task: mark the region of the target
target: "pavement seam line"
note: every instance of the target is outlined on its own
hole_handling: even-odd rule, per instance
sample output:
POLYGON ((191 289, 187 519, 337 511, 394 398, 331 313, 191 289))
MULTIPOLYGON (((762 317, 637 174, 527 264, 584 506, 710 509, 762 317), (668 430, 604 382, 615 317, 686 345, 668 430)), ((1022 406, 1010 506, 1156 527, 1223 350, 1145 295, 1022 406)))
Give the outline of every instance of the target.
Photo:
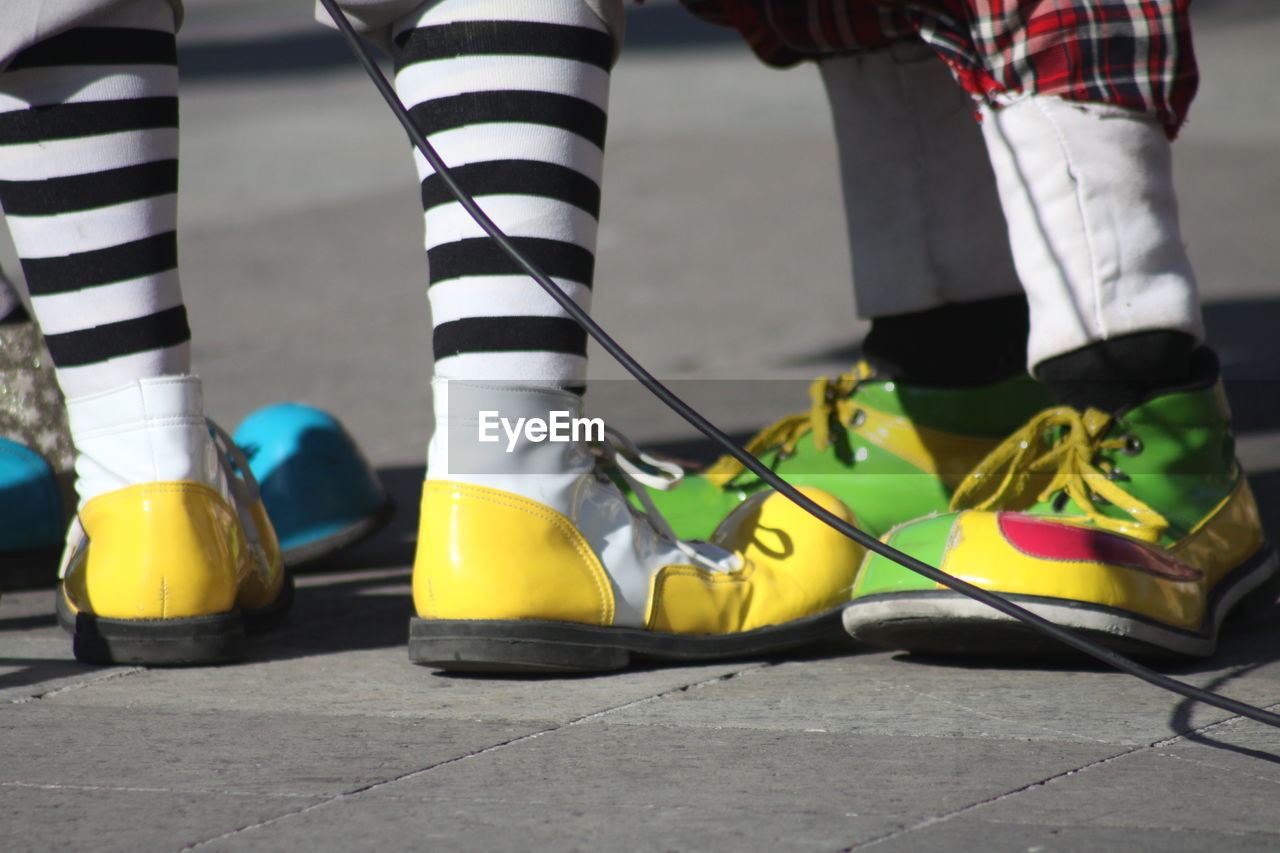
POLYGON ((1199 768, 1206 768, 1233 775, 1241 776, 1271 785, 1280 785, 1280 779, 1270 778, 1256 774, 1246 772, 1240 769, 1229 767, 1174 753, 1164 752, 1162 756, 1187 763, 1199 768))
MULTIPOLYGON (((1107 757, 1090 762, 1075 768, 1060 772, 1017 788, 967 805, 943 814, 930 817, 911 825, 841 849, 840 853, 867 848, 898 837, 951 819, 988 806, 1028 791, 1111 763, 1142 752, 1154 750, 1185 740, 1189 741, 1189 737, 1244 720, 1241 716, 1236 715, 1143 745, 1139 745, 1107 757)), ((1280 707, 1280 703, 1274 703, 1266 709, 1280 707)))
POLYGON ((752 665, 738 670, 682 685, 651 695, 582 715, 563 723, 508 739, 465 754, 443 760, 431 765, 330 796, 322 801, 217 835, 179 848, 179 852, 195 850, 218 841, 233 838, 247 832, 265 827, 402 782, 407 781, 448 766, 479 757, 556 732, 596 720, 608 715, 700 688, 728 681, 755 670, 770 667, 772 663, 765 662, 752 665))
POLYGON ((19 780, 0 782, 0 788, 19 788, 54 791, 152 793, 188 795, 214 795, 276 799, 313 799, 324 795, 316 794, 259 792, 213 789, 191 789, 139 786, 85 785, 26 782, 19 780))
POLYGON ((1094 769, 1150 748, 1149 744, 1133 747, 1122 752, 1093 761, 1078 767, 1072 768, 970 804, 943 814, 931 816, 913 824, 840 849, 841 853, 868 848, 909 833, 948 821, 963 814, 980 809, 1038 787, 1043 787, 1055 781, 1094 769))
POLYGON ((90 677, 45 692, 9 700, 8 704, 26 704, 46 699, 67 692, 99 684, 106 681, 130 676, 147 671, 146 667, 139 667, 120 668, 90 677))
MULTIPOLYGON (((1239 715, 1232 715, 1222 719, 1207 723, 1202 726, 1172 735, 1150 744, 1148 748, 1157 748, 1169 745, 1185 740, 1190 741, 1192 736, 1201 735, 1214 729, 1234 725, 1247 719, 1239 715)), ((1274 711, 1280 708, 1280 703, 1272 703, 1265 706, 1260 706, 1263 710, 1274 711)))

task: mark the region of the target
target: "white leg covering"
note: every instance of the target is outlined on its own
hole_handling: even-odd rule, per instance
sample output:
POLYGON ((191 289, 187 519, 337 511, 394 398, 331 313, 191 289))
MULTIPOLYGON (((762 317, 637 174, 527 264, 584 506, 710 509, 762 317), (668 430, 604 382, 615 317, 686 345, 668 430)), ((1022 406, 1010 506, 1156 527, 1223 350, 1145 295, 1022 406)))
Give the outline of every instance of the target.
POLYGON ((1159 123, 1140 114, 1105 105, 1074 103, 1051 97, 1029 96, 997 109, 983 106, 983 128, 1008 226, 1014 261, 1030 302, 1031 324, 1028 356, 1029 366, 1103 339, 1149 330, 1176 330, 1203 337, 1198 296, 1192 269, 1181 240, 1172 178, 1170 145, 1159 123))
POLYGON ((865 317, 893 315, 1020 293, 1020 288, 1010 257, 1000 205, 970 98, 956 85, 945 65, 926 46, 903 42, 873 52, 824 60, 819 63, 832 111, 838 145, 858 313, 865 317))

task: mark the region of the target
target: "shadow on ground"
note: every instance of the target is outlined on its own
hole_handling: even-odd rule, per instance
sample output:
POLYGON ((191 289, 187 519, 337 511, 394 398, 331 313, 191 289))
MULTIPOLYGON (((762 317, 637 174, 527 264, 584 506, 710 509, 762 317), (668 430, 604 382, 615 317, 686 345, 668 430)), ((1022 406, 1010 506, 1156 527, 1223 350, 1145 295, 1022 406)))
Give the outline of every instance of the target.
POLYGON ((1275 333, 1280 327, 1280 300, 1242 300, 1207 304, 1204 310, 1208 341, 1219 354, 1226 388, 1231 402, 1236 430, 1241 433, 1280 430, 1280 336, 1275 333))
POLYGON ((261 635, 252 645, 249 661, 280 660, 359 650, 402 647, 407 644, 408 622, 414 611, 410 593, 410 571, 406 568, 388 572, 368 572, 340 579, 326 578, 321 582, 310 583, 304 578, 300 581, 287 623, 282 629, 261 635))

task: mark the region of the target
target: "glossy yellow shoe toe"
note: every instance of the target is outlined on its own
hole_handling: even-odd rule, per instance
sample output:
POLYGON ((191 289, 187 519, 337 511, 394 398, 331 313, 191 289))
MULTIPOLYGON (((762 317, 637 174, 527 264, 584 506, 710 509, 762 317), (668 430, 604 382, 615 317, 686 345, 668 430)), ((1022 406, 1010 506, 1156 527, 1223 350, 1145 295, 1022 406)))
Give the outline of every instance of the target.
MULTIPOLYGON (((413 591, 419 616, 410 622, 409 656, 414 662, 452 670, 512 672, 583 672, 621 669, 637 658, 692 662, 773 653, 816 641, 841 638, 840 612, 846 602, 863 549, 776 494, 762 494, 729 517, 711 539, 717 553, 726 556, 715 568, 697 560, 669 561, 648 571, 648 595, 638 625, 623 619, 624 560, 611 561, 592 547, 584 530, 600 519, 573 520, 549 507, 505 491, 446 481, 427 481, 424 491, 413 591)), ((848 521, 853 517, 840 501, 825 492, 806 490, 809 496, 848 521)), ((645 531, 624 528, 619 538, 640 539, 645 531)), ((647 522, 639 515, 633 523, 643 528, 647 522)))

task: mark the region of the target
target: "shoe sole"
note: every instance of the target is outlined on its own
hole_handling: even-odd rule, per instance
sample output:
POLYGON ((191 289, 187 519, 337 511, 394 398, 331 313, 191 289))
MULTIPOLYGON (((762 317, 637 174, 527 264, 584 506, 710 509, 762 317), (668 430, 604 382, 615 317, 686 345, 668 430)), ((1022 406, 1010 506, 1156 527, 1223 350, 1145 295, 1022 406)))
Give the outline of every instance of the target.
POLYGON ((243 659, 249 653, 247 636, 276 627, 287 613, 294 595, 293 579, 286 574, 281 592, 275 601, 266 607, 248 611, 234 610, 224 613, 181 618, 131 620, 108 618, 74 610, 59 589, 56 595, 57 622, 72 636, 73 653, 76 659, 86 663, 158 666, 175 666, 217 664, 243 659))
MULTIPOLYGON (((934 656, 1056 660, 1077 659, 1083 654, 1009 616, 952 590, 875 594, 853 601, 844 612, 844 627, 855 640, 881 648, 934 656)), ((1268 605, 1276 600, 1279 562, 1275 551, 1268 546, 1228 574, 1217 586, 1207 604, 1208 617, 1203 629, 1196 631, 1173 627, 1128 611, 1102 605, 1045 597, 1010 594, 1003 597, 1043 618, 1121 654, 1145 658, 1202 658, 1214 653, 1221 623, 1233 609, 1268 605)))
POLYGON ((752 657, 787 650, 819 641, 849 641, 841 626, 841 607, 827 612, 778 625, 727 635, 686 635, 631 628, 602 627, 543 620, 442 620, 411 618, 408 651, 411 662, 448 671, 500 673, 582 673, 614 671, 626 668, 636 659, 685 662, 752 657))
POLYGON ((315 561, 356 544, 374 535, 388 524, 397 511, 394 501, 388 499, 369 516, 354 523, 330 535, 282 550, 281 555, 284 564, 288 567, 293 568, 315 561))

